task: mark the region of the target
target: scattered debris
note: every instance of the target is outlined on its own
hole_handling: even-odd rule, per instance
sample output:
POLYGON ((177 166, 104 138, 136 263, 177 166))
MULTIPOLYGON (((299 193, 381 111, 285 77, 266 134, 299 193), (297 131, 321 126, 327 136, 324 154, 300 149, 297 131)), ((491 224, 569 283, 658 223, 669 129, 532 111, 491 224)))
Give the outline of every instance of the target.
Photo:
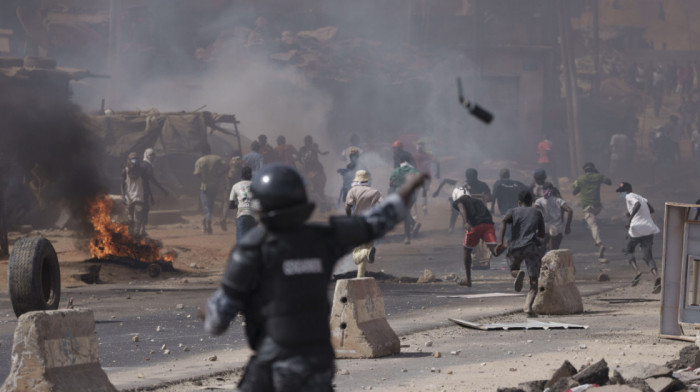
MULTIPOLYGON (((693 369, 700 370, 696 361, 699 351, 697 346, 690 345, 683 348, 679 354, 679 359, 669 362, 665 365, 660 365, 639 362, 613 369, 613 376, 610 378, 610 369, 604 359, 584 367, 578 371, 569 361, 565 361, 549 380, 543 381, 533 381, 519 384, 518 387, 498 388, 498 392, 514 392, 537 391, 560 392, 567 391, 578 392, 590 390, 603 391, 631 392, 635 391, 656 392, 669 392, 687 390, 693 390, 700 379, 693 369)), ((517 371, 514 367, 508 371, 517 371)))
POLYGON ((441 358, 442 355, 441 354, 439 351, 435 351, 433 354, 433 357, 437 358, 441 358))
POLYGON ((428 269, 424 269, 423 274, 418 278, 417 283, 431 283, 436 281, 435 275, 432 271, 428 269))
POLYGON ((217 361, 218 357, 215 355, 211 356, 210 356, 206 358, 206 360, 212 362, 217 361))

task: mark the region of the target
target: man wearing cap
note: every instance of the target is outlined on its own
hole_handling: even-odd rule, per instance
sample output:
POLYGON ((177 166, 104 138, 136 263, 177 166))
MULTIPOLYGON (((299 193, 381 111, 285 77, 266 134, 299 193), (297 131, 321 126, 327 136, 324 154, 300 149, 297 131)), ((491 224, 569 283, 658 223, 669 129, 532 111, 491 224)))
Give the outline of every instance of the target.
POLYGON ((409 152, 404 150, 403 144, 400 140, 396 140, 392 145, 393 156, 394 164, 394 169, 398 168, 404 162, 408 162, 412 167, 416 168, 417 166, 415 161, 413 157, 409 152))
POLYGON ((607 177, 600 173, 598 171, 593 163, 588 162, 583 165, 584 174, 578 177, 573 185, 573 195, 580 194, 581 204, 584 214, 584 219, 589 227, 594 241, 599 250, 599 262, 603 263, 607 262, 604 258, 604 253, 605 247, 600 237, 599 229, 597 225, 596 216, 601 212, 603 207, 600 198, 600 188, 601 184, 612 185, 612 181, 607 177))
POLYGON ((650 269, 652 274, 655 278, 653 293, 659 293, 661 288, 661 280, 658 276, 658 270, 652 254, 653 235, 661 232, 652 219, 651 214, 654 213, 654 209, 644 197, 632 192, 632 185, 624 181, 616 190, 625 201, 627 209, 628 220, 625 227, 628 229, 628 241, 623 251, 628 258, 629 263, 635 271, 635 276, 632 282, 632 286, 636 286, 640 280, 641 276, 634 254, 635 248, 639 245, 643 253, 643 259, 650 269))
MULTIPOLYGON (((370 179, 369 173, 365 170, 357 170, 353 179, 352 188, 348 191, 345 203, 345 211, 347 216, 359 216, 373 207, 383 199, 380 191, 374 188, 369 185, 370 179)), ((366 267, 367 263, 374 263, 376 250, 372 242, 368 242, 357 247, 353 251, 353 261, 358 266, 357 277, 365 277, 366 267)))

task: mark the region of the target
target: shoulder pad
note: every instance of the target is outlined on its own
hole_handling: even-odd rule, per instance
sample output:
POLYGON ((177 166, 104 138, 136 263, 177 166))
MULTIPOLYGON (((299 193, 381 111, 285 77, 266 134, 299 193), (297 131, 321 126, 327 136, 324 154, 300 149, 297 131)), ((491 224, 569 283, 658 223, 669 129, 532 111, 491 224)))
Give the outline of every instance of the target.
POLYGON ((261 245, 268 231, 262 226, 258 226, 253 229, 244 235, 237 244, 238 247, 245 248, 257 247, 257 246, 261 245))
POLYGON ((236 246, 230 254, 228 263, 226 267, 222 282, 223 286, 230 292, 246 293, 252 291, 258 284, 261 268, 260 259, 261 253, 251 248, 246 249, 236 246))

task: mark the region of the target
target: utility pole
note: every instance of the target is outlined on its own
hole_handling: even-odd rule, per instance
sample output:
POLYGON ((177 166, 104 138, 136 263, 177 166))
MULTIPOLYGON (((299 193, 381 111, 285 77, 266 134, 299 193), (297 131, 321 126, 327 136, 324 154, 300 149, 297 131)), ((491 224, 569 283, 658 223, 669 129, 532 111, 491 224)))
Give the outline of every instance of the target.
POLYGON ((592 85, 592 97, 596 99, 599 97, 601 77, 600 55, 599 50, 599 0, 593 0, 593 10, 592 8, 593 16, 593 52, 594 60, 595 74, 592 85))
POLYGON ((571 41, 571 29, 569 12, 566 6, 566 0, 556 0, 557 4, 559 25, 561 55, 562 59, 566 94, 567 120, 569 131, 569 144, 571 163, 571 172, 572 178, 577 178, 580 168, 581 155, 579 131, 578 110, 578 99, 574 58, 573 45, 571 41))
POLYGON ((108 72, 111 77, 109 84, 108 97, 108 107, 112 107, 116 109, 118 106, 118 85, 120 81, 119 74, 119 53, 121 45, 120 38, 120 23, 122 7, 121 0, 110 0, 109 28, 108 45, 108 72))

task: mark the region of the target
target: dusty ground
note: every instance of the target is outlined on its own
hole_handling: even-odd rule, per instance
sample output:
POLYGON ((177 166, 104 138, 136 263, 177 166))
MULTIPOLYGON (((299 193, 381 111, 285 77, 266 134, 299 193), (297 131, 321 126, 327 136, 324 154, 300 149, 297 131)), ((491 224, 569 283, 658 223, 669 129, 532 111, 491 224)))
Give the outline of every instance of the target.
MULTIPOLYGON (((586 330, 517 331, 494 331, 488 332, 466 329, 455 325, 401 336, 402 354, 379 359, 338 360, 335 382, 337 391, 379 390, 384 391, 494 391, 498 387, 515 386, 520 382, 549 378, 565 359, 578 368, 604 358, 611 368, 637 362, 647 362, 662 364, 677 357, 680 349, 690 343, 658 339, 658 296, 650 295, 647 288, 626 286, 584 299, 585 314, 563 317, 540 317, 541 321, 556 321, 589 326, 586 330), (645 302, 627 302, 612 304, 607 301, 612 299, 648 300, 645 302), (440 352, 440 358, 434 358, 434 352, 440 352), (452 351, 459 351, 459 355, 452 355, 452 351)), ((231 390, 240 376, 240 368, 233 372, 150 390, 161 392, 180 392, 198 390, 231 390)), ((482 319, 484 323, 523 322, 525 317, 518 313, 482 319)))
MULTIPOLYGON (((484 332, 465 329, 445 322, 448 316, 477 321, 489 315, 500 314, 497 318, 485 318, 484 322, 523 321, 521 314, 511 314, 521 307, 520 299, 487 306, 465 306, 446 312, 419 309, 400 318, 388 314, 391 325, 401 336, 404 347, 400 355, 374 360, 338 360, 337 390, 350 391, 370 389, 427 391, 456 390, 493 391, 498 386, 515 386, 518 382, 546 378, 567 358, 576 366, 605 357, 611 365, 644 360, 661 363, 675 355, 684 343, 657 340, 659 297, 648 294, 649 286, 641 283, 637 288, 627 288, 586 298, 586 314, 555 319, 564 322, 590 325, 586 331, 534 331, 484 332), (410 333, 414 318, 435 320, 440 326, 423 332, 410 333), (652 299, 652 302, 612 305, 600 300, 607 297, 652 299), (441 358, 432 357, 434 351, 441 351, 441 358), (432 347, 426 347, 426 341, 433 341, 432 347), (460 355, 451 355, 450 351, 460 351, 460 355)), ((152 279, 145 272, 108 264, 103 265, 100 278, 107 286, 129 284, 167 287, 189 281, 214 285, 219 280, 235 237, 233 218, 229 222, 229 231, 223 234, 216 224, 213 235, 203 235, 200 228, 201 216, 193 211, 183 213, 184 222, 147 228, 150 236, 161 241, 166 249, 176 251, 178 255, 174 262, 177 271, 152 279)), ((423 234, 408 247, 402 244, 401 228, 394 231, 379 245, 378 260, 370 269, 398 276, 417 277, 423 268, 431 268, 439 277, 451 273, 462 274, 460 230, 450 235, 445 234, 448 214, 446 196, 430 200, 428 217, 416 212, 423 224, 423 234)), ((160 369, 141 370, 153 385, 163 385, 160 380, 187 379, 190 371, 209 374, 242 367, 250 353, 246 350, 225 350, 218 354, 218 362, 207 363, 199 357, 170 364, 160 369)), ((80 238, 72 231, 47 230, 40 232, 51 240, 59 255, 64 288, 88 286, 72 276, 83 272, 90 255, 84 250, 85 238, 80 238)), ((602 268, 622 271, 607 287, 619 286, 630 274, 619 261, 619 248, 623 242, 624 230, 620 228, 622 203, 614 192, 614 187, 603 187, 603 198, 608 203, 601 218, 608 225, 603 227, 604 234, 617 240, 610 242, 611 264, 602 268)), ((589 234, 581 219, 580 208, 576 210, 574 233, 565 239, 565 246, 576 247, 577 266, 581 262, 580 274, 590 280, 601 267, 595 261, 589 234)), ((183 391, 202 390, 209 386, 219 389, 231 389, 240 373, 236 372, 155 389, 159 391, 183 391)), ((122 372, 109 372, 114 384, 128 385, 137 377, 137 370, 129 369, 122 372)), ((497 279, 504 279, 499 270, 484 274, 476 271, 477 285, 489 285, 497 279)), ((0 260, 0 289, 7 289, 7 260, 0 260)), ((563 181, 564 198, 576 207, 578 199, 571 196, 568 185, 563 181)), ((102 295, 115 295, 102 301, 121 301, 119 294, 110 294, 110 290, 101 290, 102 295)), ((663 196, 649 195, 655 205, 662 206, 663 196)), ((36 233, 21 234, 13 231, 11 240, 36 233)), ((496 268, 502 267, 500 260, 494 262, 496 268)), ((662 225, 662 217, 657 216, 657 224, 662 225)), ((462 178, 457 173, 451 178, 462 178)), ((661 254, 658 245, 655 254, 661 254)), ((314 219, 323 220, 318 214, 314 219)))

